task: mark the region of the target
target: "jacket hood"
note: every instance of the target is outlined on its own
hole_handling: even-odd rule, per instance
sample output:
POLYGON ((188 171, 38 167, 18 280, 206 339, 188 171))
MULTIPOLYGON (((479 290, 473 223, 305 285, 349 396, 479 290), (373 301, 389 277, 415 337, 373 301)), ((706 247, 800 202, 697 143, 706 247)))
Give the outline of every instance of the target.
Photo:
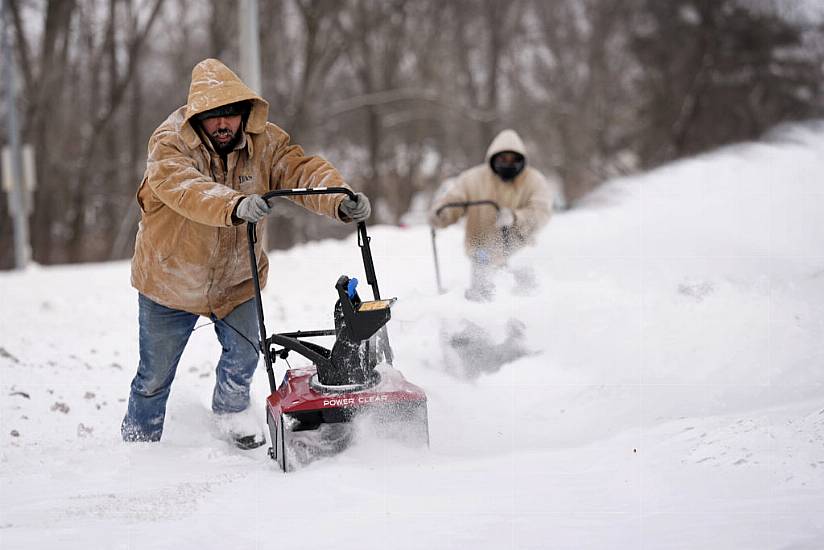
POLYGON ((495 154, 505 151, 511 151, 521 154, 527 160, 526 148, 518 133, 511 129, 505 129, 496 136, 491 143, 486 153, 485 161, 487 165, 495 154))
POLYGON ((245 129, 249 133, 260 133, 264 131, 268 115, 268 103, 246 86, 238 76, 219 60, 213 59, 205 59, 197 64, 192 71, 192 76, 184 118, 184 122, 191 126, 191 118, 198 114, 225 105, 246 100, 251 101, 252 105, 245 129))

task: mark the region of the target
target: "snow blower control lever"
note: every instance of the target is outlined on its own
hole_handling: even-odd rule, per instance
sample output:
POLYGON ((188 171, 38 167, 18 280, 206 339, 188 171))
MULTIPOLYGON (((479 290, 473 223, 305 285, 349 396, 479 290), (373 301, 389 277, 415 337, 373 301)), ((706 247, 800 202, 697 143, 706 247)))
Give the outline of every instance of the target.
MULTIPOLYGON (((361 250, 366 279, 372 289, 374 301, 362 301, 357 292, 357 279, 341 275, 335 285, 339 297, 334 309, 335 328, 330 330, 302 331, 274 334, 267 339, 262 304, 260 283, 254 245, 257 239, 256 223, 248 223, 247 234, 260 334, 260 349, 263 354, 271 391, 275 392, 277 388, 273 368, 276 357, 286 358, 291 350, 311 360, 317 367, 317 377, 320 384, 328 386, 339 386, 348 384, 369 385, 376 382, 378 377, 374 370, 378 362, 377 356, 380 351, 391 364, 391 353, 384 327, 390 318, 390 308, 396 299, 381 300, 365 223, 360 221, 357 226, 358 234, 358 244, 361 250), (299 339, 319 336, 335 336, 335 342, 331 350, 317 344, 299 339), (380 331, 382 336, 374 343, 369 339, 380 331)), ((342 187, 320 187, 275 190, 263 195, 264 201, 276 197, 289 197, 324 194, 345 194, 357 201, 357 196, 350 189, 342 187)))

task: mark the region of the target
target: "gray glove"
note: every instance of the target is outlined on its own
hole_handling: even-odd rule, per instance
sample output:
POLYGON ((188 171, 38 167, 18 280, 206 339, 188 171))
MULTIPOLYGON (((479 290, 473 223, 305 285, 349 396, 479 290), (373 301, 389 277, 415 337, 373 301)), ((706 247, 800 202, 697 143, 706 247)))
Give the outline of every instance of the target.
POLYGON ((356 195, 357 200, 353 200, 347 197, 341 203, 339 207, 340 212, 344 221, 350 221, 359 222, 367 220, 371 213, 371 205, 369 200, 364 193, 358 192, 356 195))
POLYGON ((246 221, 255 223, 259 221, 271 212, 271 208, 265 200, 260 196, 256 194, 252 194, 242 199, 238 204, 236 208, 236 216, 241 219, 246 221))

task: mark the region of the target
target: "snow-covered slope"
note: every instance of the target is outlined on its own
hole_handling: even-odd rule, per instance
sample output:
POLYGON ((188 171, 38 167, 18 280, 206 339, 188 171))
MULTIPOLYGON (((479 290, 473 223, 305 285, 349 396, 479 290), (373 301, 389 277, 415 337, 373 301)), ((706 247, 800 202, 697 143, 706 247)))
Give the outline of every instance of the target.
MULTIPOLYGON (((608 184, 581 207, 555 217, 534 247, 512 259, 513 267, 532 264, 541 285, 532 297, 514 293, 512 273, 500 274, 496 299, 487 305, 463 300, 468 271, 458 226, 436 234, 446 295, 437 295, 428 227, 373 228, 373 249, 383 296, 399 296, 389 328, 398 368, 429 395, 431 450, 414 450, 362 434, 350 450, 289 475, 281 474, 263 449, 239 451, 215 437, 209 405, 218 345, 205 319, 184 354, 171 395, 163 443, 123 445, 118 431, 136 362, 136 294, 128 285, 128 263, 42 268, 0 274, 0 446, 0 548, 411 548, 824 548, 824 236, 824 126, 786 130, 768 143, 742 145, 608 184), (501 343, 514 319, 524 323, 523 355, 495 371, 467 377, 460 355, 447 343, 469 320, 488 332, 490 347, 501 343)), ((355 240, 316 243, 274 254, 265 303, 269 331, 330 327, 335 281, 342 272, 363 279, 355 240)), ((261 412, 268 388, 262 367, 252 389, 261 412)))

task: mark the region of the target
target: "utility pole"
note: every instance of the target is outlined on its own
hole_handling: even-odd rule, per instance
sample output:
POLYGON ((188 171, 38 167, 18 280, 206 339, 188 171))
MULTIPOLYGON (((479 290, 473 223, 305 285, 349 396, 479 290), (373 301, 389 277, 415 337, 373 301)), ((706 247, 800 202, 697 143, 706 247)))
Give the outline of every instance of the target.
MULTIPOLYGON (((246 85, 258 95, 262 97, 262 85, 259 38, 259 13, 257 0, 240 0, 238 7, 238 20, 239 24, 238 41, 240 72, 240 76, 246 85)), ((260 243, 265 251, 268 247, 268 232, 264 230, 260 243)))
POLYGON ((11 185, 9 200, 9 211, 13 219, 14 235, 15 265, 16 269, 24 269, 28 262, 30 254, 29 244, 28 211, 23 187, 24 183, 21 162, 21 149, 16 106, 16 92, 15 71, 10 39, 9 39, 11 15, 8 2, 0 0, 0 16, 2 16, 2 37, 0 46, 3 52, 3 65, 2 80, 5 84, 4 89, 7 107, 6 117, 9 153, 9 170, 11 185))
POLYGON ((262 94, 261 62, 260 58, 258 0, 240 0, 239 5, 239 12, 238 16, 239 24, 239 41, 240 77, 248 87, 258 94, 262 94))

